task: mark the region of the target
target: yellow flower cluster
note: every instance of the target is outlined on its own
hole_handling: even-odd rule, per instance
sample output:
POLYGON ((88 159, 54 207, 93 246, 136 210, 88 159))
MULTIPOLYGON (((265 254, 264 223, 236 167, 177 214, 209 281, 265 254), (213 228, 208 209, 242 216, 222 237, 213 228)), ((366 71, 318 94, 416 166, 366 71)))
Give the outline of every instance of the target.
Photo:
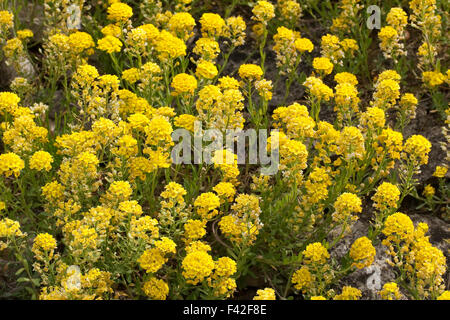
POLYGON ((311 1, 302 4, 299 0, 256 1, 250 5, 249 21, 235 14, 236 0, 228 7, 218 3, 226 12, 224 16, 204 10, 205 6, 191 9, 192 0, 162 1, 105 1, 91 18, 92 9, 81 1, 45 0, 42 32, 37 33, 14 24, 20 18, 5 10, 0 11, 0 42, 2 62, 15 74, 14 80, 4 77, 1 85, 12 92, 0 92, 0 250, 7 249, 5 259, 18 259, 24 266, 16 275, 32 278, 23 285, 32 287, 39 299, 228 299, 246 293, 245 273, 264 275, 272 288, 260 287, 253 299, 359 300, 366 290, 348 286, 348 276, 374 264, 380 240, 386 250, 388 266, 397 276, 376 293, 383 299, 450 299, 446 284, 447 259, 429 234, 427 223, 414 223, 409 216, 397 211, 414 195, 422 211, 432 210, 444 217, 447 169, 447 127, 443 127, 443 158, 428 139, 411 129, 421 126, 412 120, 434 106, 448 116, 442 99, 450 74, 443 68, 443 18, 436 0, 410 0, 408 14, 400 7, 386 7, 386 25, 378 31, 379 45, 369 46, 368 32, 355 32, 363 4, 358 0, 339 0, 334 7, 331 27, 313 38, 309 28, 301 28, 302 10, 311 9, 319 22, 325 16, 311 1), (367 205, 374 208, 367 234, 354 234, 356 222, 367 205), (414 44, 409 27, 416 27, 424 36, 410 65, 402 57, 414 44), (417 175, 433 155, 433 179, 420 185, 417 175), (249 151, 259 150, 261 163, 270 158, 271 164, 253 165, 254 153, 249 156, 250 163, 242 166, 242 147, 249 151), (424 97, 411 78, 414 64, 430 97, 424 97), (376 73, 376 54, 384 54, 392 68, 376 73), (173 162, 175 151, 194 158, 193 164, 173 162), (246 42, 247 33, 254 38, 243 51, 237 48, 246 42), (341 252, 342 245, 351 242, 347 252, 341 252), (258 55, 247 56, 256 45, 258 55), (40 55, 34 48, 42 43, 40 55), (83 19, 76 21, 79 8, 83 19))
POLYGON ((4 175, 5 177, 9 177, 13 174, 16 178, 19 177, 21 170, 24 169, 25 165, 24 161, 17 155, 13 153, 5 153, 0 155, 0 174, 4 175))
POLYGON ((214 39, 215 39, 223 35, 225 28, 225 22, 220 15, 213 13, 204 13, 201 17, 199 21, 201 25, 201 30, 203 38, 204 37, 208 37, 214 39))
POLYGON ((352 245, 350 249, 350 257, 355 261, 352 265, 356 266, 359 270, 369 266, 373 263, 375 257, 376 251, 372 244, 372 241, 365 237, 361 237, 356 240, 352 245))
POLYGON ((401 298, 401 294, 397 285, 398 284, 394 282, 390 282, 383 285, 383 288, 379 293, 383 300, 398 300, 401 298))
POLYGON ((218 196, 211 192, 206 192, 208 193, 203 193, 196 198, 194 202, 194 206, 197 210, 197 212, 202 219, 209 220, 213 218, 219 213, 217 209, 220 207, 220 200, 218 196))
POLYGON ((424 165, 428 163, 428 156, 431 150, 431 144, 426 138, 421 135, 413 135, 405 141, 403 149, 404 153, 403 156, 416 165, 424 165))
POLYGON ((327 34, 321 37, 321 55, 326 58, 327 58, 333 63, 342 66, 345 58, 349 58, 353 57, 355 53, 359 48, 357 43, 354 39, 346 38, 341 40, 336 36, 331 34, 327 34))
POLYGON ((323 75, 327 75, 331 73, 333 69, 333 65, 329 59, 325 57, 321 57, 317 58, 314 58, 313 62, 313 66, 315 70, 319 72, 319 74, 323 75))
POLYGON ((193 95, 195 90, 197 87, 197 80, 192 76, 184 73, 180 73, 175 76, 172 81, 171 85, 174 89, 173 95, 185 95, 190 96, 188 95, 193 95))
POLYGON ((56 249, 57 245, 56 241, 53 236, 47 233, 39 233, 34 240, 33 245, 32 251, 36 254, 38 254, 43 251, 46 252, 50 252, 56 249))
POLYGON ((372 199, 374 202, 373 206, 380 211, 391 210, 395 210, 398 206, 398 202, 400 198, 400 191, 397 186, 387 182, 383 182, 377 189, 375 194, 373 195, 372 199))
POLYGON ((243 80, 248 81, 253 81, 260 80, 263 74, 261 67, 253 64, 242 64, 239 68, 239 75, 243 80))
POLYGON ((155 300, 166 300, 167 297, 169 293, 169 288, 166 282, 160 279, 158 279, 154 277, 152 277, 144 283, 142 289, 143 291, 150 299, 155 300))
POLYGON ((352 215, 354 214, 363 212, 361 207, 362 203, 358 196, 354 194, 346 192, 338 197, 334 204, 335 211, 332 216, 334 221, 346 221, 350 218, 355 221, 358 217, 352 215))
POLYGON ((266 1, 258 1, 252 10, 253 15, 252 19, 256 21, 266 25, 274 16, 275 18, 275 9, 273 5, 270 2, 266 1))
POLYGON ((302 253, 304 257, 306 265, 307 264, 324 264, 330 256, 326 248, 320 243, 316 242, 316 243, 309 244, 306 248, 302 253))
POLYGON ((195 251, 187 254, 182 263, 183 272, 182 273, 188 283, 195 285, 204 280, 211 275, 215 267, 214 262, 212 258, 207 252, 203 251, 195 251))
POLYGON ((118 23, 123 23, 129 20, 133 14, 132 8, 126 4, 121 2, 117 2, 112 4, 111 5, 107 10, 108 15, 108 19, 118 23))
POLYGON ((389 264, 399 269, 403 272, 410 282, 417 290, 418 297, 425 298, 436 298, 444 292, 445 285, 442 277, 446 269, 446 258, 441 250, 431 245, 429 238, 425 235, 428 230, 428 225, 424 223, 419 223, 415 229, 413 223, 409 217, 402 213, 396 213, 386 218, 383 234, 387 236, 382 242, 387 248, 387 252, 390 257, 389 264))
POLYGON ((354 288, 350 286, 344 286, 342 289, 342 293, 334 297, 334 300, 358 300, 361 298, 362 294, 360 290, 356 288, 354 288))
POLYGON ((29 161, 29 163, 30 169, 34 169, 38 171, 43 171, 43 170, 47 171, 47 172, 51 170, 52 166, 51 165, 53 162, 53 157, 48 152, 44 151, 36 151, 31 157, 29 161))
POLYGON ((276 297, 274 289, 270 288, 264 288, 266 289, 261 289, 257 290, 256 296, 252 299, 255 300, 276 300, 276 297))

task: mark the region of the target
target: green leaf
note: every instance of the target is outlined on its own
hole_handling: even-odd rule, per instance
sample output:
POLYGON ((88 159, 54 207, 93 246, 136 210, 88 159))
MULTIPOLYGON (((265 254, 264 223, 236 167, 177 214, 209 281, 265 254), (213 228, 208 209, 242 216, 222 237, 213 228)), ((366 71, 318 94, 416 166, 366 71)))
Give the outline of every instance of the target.
POLYGON ((15 274, 17 276, 21 274, 25 269, 24 268, 20 268, 15 274))
POLYGON ((18 283, 25 282, 30 282, 30 279, 28 278, 22 277, 17 280, 18 283))

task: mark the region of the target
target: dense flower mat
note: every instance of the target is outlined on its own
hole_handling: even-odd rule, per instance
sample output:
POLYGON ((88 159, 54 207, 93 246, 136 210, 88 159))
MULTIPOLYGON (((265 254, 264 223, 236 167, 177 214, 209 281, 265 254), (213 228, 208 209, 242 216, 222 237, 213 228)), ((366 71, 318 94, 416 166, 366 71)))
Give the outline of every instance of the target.
MULTIPOLYGON (((0 96, 0 269, 0 298, 48 299, 336 299, 449 299, 445 239, 431 240, 428 224, 411 219, 413 213, 436 217, 445 226, 448 215, 449 186, 447 176, 450 109, 447 104, 449 79, 447 43, 448 2, 432 0, 384 1, 378 12, 382 29, 370 28, 366 11, 371 1, 348 0, 334 1, 218 1, 93 1, 75 0, 1 1, 0 6, 0 54, 3 81, 0 96), (198 123, 204 130, 215 129, 224 138, 228 132, 251 129, 268 134, 267 154, 278 150, 279 164, 273 174, 262 174, 258 164, 240 163, 234 149, 220 148, 211 153, 211 162, 173 163, 174 131, 181 129, 194 139, 198 123), (415 123, 418 113, 438 120, 439 139, 430 142, 415 123), (385 264, 390 276, 378 275, 378 288, 366 284, 363 270, 385 264), (433 164, 429 163, 431 150, 440 150, 433 164), (429 168, 428 182, 425 186, 422 169, 429 168), (352 276, 359 273, 364 279, 358 282, 352 276)), ((211 142, 200 138, 200 148, 211 142)))

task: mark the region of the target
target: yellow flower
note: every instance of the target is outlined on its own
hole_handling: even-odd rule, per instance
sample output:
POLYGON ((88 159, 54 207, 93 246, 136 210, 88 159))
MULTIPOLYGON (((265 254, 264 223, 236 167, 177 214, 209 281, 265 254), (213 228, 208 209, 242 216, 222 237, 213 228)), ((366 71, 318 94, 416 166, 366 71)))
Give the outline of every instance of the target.
POLYGON ((145 24, 138 27, 143 30, 144 30, 146 35, 146 39, 148 43, 154 45, 158 40, 160 35, 160 31, 152 24, 145 24))
POLYGON ((394 28, 390 26, 382 27, 378 35, 380 39, 384 42, 392 41, 397 37, 398 33, 394 28))
POLYGON ((218 214, 218 210, 217 210, 220 206, 220 199, 214 193, 208 192, 207 193, 203 193, 198 196, 195 200, 194 202, 194 206, 197 210, 197 212, 201 217, 202 219, 206 219, 208 220, 212 218, 218 214))
POLYGON ((275 11, 274 7, 270 2, 266 1, 258 1, 257 3, 252 10, 253 15, 252 19, 262 23, 265 24, 270 20, 275 17, 275 11))
POLYGON ((396 209, 398 206, 398 202, 400 198, 400 191, 397 186, 387 182, 383 182, 377 189, 377 190, 373 197, 371 198, 374 202, 373 206, 380 211, 384 211, 388 209, 396 209))
POLYGON ((219 37, 223 35, 225 28, 225 22, 220 16, 220 15, 213 13, 204 13, 201 17, 199 21, 201 25, 201 30, 203 38, 204 37, 209 37, 214 39, 219 37))
POLYGON ((42 192, 42 194, 46 199, 49 202, 55 202, 59 200, 63 197, 64 193, 64 186, 57 182, 58 181, 53 181, 46 184, 41 188, 42 192))
POLYGON ((359 289, 351 287, 352 286, 344 286, 340 295, 336 295, 334 298, 334 300, 359 300, 362 295, 361 291, 359 289))
POLYGON ((213 189, 217 194, 221 200, 222 201, 226 201, 231 202, 236 192, 236 190, 233 184, 229 182, 220 182, 220 183, 216 185, 213 189))
POLYGON ((249 81, 260 80, 263 74, 261 67, 253 64, 244 64, 239 67, 239 76, 244 80, 249 81))
POLYGON ((13 114, 18 107, 18 105, 20 101, 20 97, 18 97, 15 93, 9 92, 0 92, 0 113, 6 112, 12 114, 13 114))
POLYGON ((395 105, 397 100, 400 96, 400 89, 399 82, 395 79, 382 79, 380 75, 376 85, 376 90, 373 96, 375 101, 371 102, 372 106, 382 108, 380 109, 386 110, 395 105))
POLYGON ((294 285, 295 289, 300 290, 304 292, 306 292, 314 280, 314 276, 309 271, 308 267, 303 266, 303 267, 294 272, 293 276, 292 277, 292 282, 294 285))
POLYGON ((99 49, 106 52, 110 54, 117 52, 120 52, 123 44, 122 43, 119 39, 113 36, 109 35, 99 40, 98 41, 98 49, 99 49))
POLYGON ((372 241, 365 237, 360 237, 353 243, 350 249, 350 256, 354 262, 352 265, 357 267, 358 269, 362 269, 369 266, 373 263, 376 253, 376 251, 372 244, 372 241))
POLYGON ((326 75, 330 74, 332 72, 333 68, 334 67, 332 62, 328 58, 324 57, 315 57, 313 61, 313 65, 314 69, 326 75))
POLYGON ((186 239, 191 240, 196 240, 202 238, 206 233, 205 226, 206 228, 206 221, 204 220, 194 220, 190 219, 185 223, 184 228, 184 235, 186 239))
POLYGON ((211 251, 211 247, 207 244, 201 241, 194 241, 190 243, 186 247, 186 253, 188 254, 194 252, 200 251, 207 252, 211 251))
POLYGON ((422 73, 422 80, 425 85, 432 88, 440 85, 443 84, 446 79, 445 75, 437 71, 426 71, 422 73))
POLYGON ((396 7, 392 7, 394 8, 391 8, 386 18, 387 23, 398 31, 401 32, 407 24, 408 17, 404 10, 402 8, 396 7))
POLYGON ((297 50, 302 53, 307 51, 311 53, 314 48, 314 46, 313 44, 309 39, 305 38, 297 38, 294 43, 297 50))
POLYGON ((394 282, 388 282, 390 283, 385 283, 382 290, 379 293, 383 300, 397 300, 401 298, 401 295, 398 287, 396 283, 394 282))
POLYGON ((368 107, 366 111, 362 114, 360 120, 360 124, 367 127, 372 130, 384 127, 386 119, 385 118, 385 111, 377 107, 368 107))
POLYGON ((344 127, 338 139, 337 144, 338 148, 337 150, 337 154, 341 155, 347 160, 354 158, 363 159, 365 152, 364 138, 360 130, 355 127, 351 126, 349 127, 344 127))
POLYGON ((133 14, 132 8, 126 4, 125 3, 117 2, 118 3, 113 3, 107 10, 108 16, 106 17, 111 20, 117 22, 123 23, 127 21, 133 14))
POLYGON ((327 34, 321 37, 321 55, 330 59, 333 63, 338 64, 342 64, 342 60, 345 56, 345 52, 342 48, 340 40, 337 36, 329 34, 327 34))
POLYGON ((176 96, 182 94, 193 95, 195 90, 197 87, 197 80, 192 76, 185 73, 180 73, 175 76, 172 81, 171 85, 174 89, 175 90, 172 94, 176 96))
POLYGON ((407 116, 412 119, 415 118, 416 114, 416 107, 418 103, 418 102, 417 98, 412 94, 410 93, 406 93, 402 95, 402 96, 399 103, 400 108, 406 115, 407 116))
POLYGON ((193 50, 193 53, 200 56, 202 60, 211 61, 215 59, 218 55, 220 52, 220 47, 218 42, 211 38, 205 37, 201 37, 203 38, 200 38, 196 41, 195 46, 193 50))
POLYGON ((348 83, 354 86, 358 85, 358 81, 355 75, 352 74, 347 72, 339 72, 341 73, 337 73, 334 77, 334 79, 338 84, 347 83, 348 83))
POLYGON ((163 253, 159 249, 155 248, 151 248, 144 251, 144 252, 141 256, 137 261, 144 270, 148 273, 155 273, 162 268, 162 267, 167 261, 167 259, 165 258, 163 253))
POLYGON ((348 83, 338 84, 335 88, 335 105, 334 109, 337 113, 337 117, 339 121, 343 121, 345 119, 351 119, 353 114, 358 113, 359 109, 358 105, 360 101, 357 88, 352 85, 348 83))
POLYGON ((287 0, 278 2, 277 7, 280 11, 281 15, 281 18, 288 23, 294 25, 298 22, 301 17, 302 13, 302 8, 298 2, 294 0, 287 0))
POLYGON ((340 195, 337 199, 334 204, 335 211, 332 216, 333 221, 337 221, 344 222, 350 217, 354 220, 358 218, 351 216, 355 213, 362 213, 362 206, 361 208, 362 203, 358 196, 354 194, 346 192, 340 195))
POLYGON ((34 240, 33 245, 32 251, 35 253, 40 251, 41 250, 48 252, 52 250, 56 249, 57 245, 56 241, 53 236, 47 233, 39 233, 34 240))
POLYGON ((417 165, 424 165, 428 163, 428 156, 431 150, 432 145, 426 138, 420 135, 414 135, 409 138, 406 141, 403 149, 405 153, 403 157, 411 161, 417 165))
POLYGON ((119 210, 137 217, 141 216, 143 213, 142 207, 140 206, 136 200, 133 200, 129 201, 123 201, 119 203, 119 210))
POLYGON ((166 185, 164 190, 161 194, 161 197, 165 199, 171 199, 175 200, 179 203, 184 203, 184 198, 183 198, 187 193, 185 189, 179 184, 175 182, 170 182, 170 183, 166 185))
POLYGON ((174 241, 166 237, 162 237, 161 240, 157 241, 154 243, 155 247, 159 249, 163 254, 171 253, 175 254, 176 252, 176 245, 174 241))
POLYGON ((450 300, 450 291, 447 290, 443 292, 437 299, 438 300, 450 300))
POLYGON ((229 17, 226 21, 226 27, 223 36, 229 38, 231 41, 232 46, 240 46, 244 44, 245 43, 246 31, 246 24, 244 20, 241 16, 236 16, 238 17, 229 17))
POLYGON ((196 74, 197 77, 206 79, 210 80, 214 78, 218 73, 217 67, 212 63, 208 61, 203 60, 197 65, 196 74))
POLYGON ((154 278, 156 277, 152 277, 144 283, 142 287, 143 292, 151 299, 154 300, 166 300, 167 296, 169 293, 169 288, 166 282, 160 279, 154 278))
POLYGON ((130 196, 131 196, 133 191, 129 182, 127 181, 114 181, 110 186, 105 195, 105 200, 107 200, 115 203, 124 201, 129 200, 130 196))
MULTIPOLYGON (((0 220, 0 238, 7 238, 15 236, 19 237, 24 236, 20 229, 20 223, 17 221, 12 220, 8 218, 3 218, 5 219, 0 220)), ((1 243, 0 242, 0 251, 2 247, 1 243)))
POLYGON ((189 283, 195 285, 202 281, 206 278, 211 275, 215 267, 214 262, 212 258, 207 252, 203 251, 194 251, 189 253, 188 253, 182 262, 182 273, 188 284, 189 283))
POLYGON ((307 264, 324 264, 326 261, 330 256, 327 250, 321 243, 317 242, 315 243, 309 244, 306 248, 302 253, 304 257, 306 265, 307 264))
POLYGON ((25 167, 25 163, 24 162, 19 156, 14 153, 6 153, 0 155, 0 174, 4 175, 5 177, 9 177, 14 174, 16 178, 20 175, 21 170, 25 167))
POLYGON ((433 176, 440 178, 444 178, 448 170, 447 167, 441 166, 436 166, 435 173, 434 171, 433 176))
POLYGON ((187 12, 177 12, 169 19, 168 26, 169 30, 175 35, 181 37, 185 41, 193 35, 193 29, 195 25, 195 21, 193 17, 187 12))
POLYGON ((17 38, 13 38, 6 41, 6 43, 3 47, 3 50, 6 57, 9 58, 13 57, 16 53, 17 54, 21 53, 24 49, 23 44, 21 40, 17 38))
POLYGON ((76 32, 69 35, 69 45, 74 54, 80 54, 84 52, 85 52, 89 54, 93 54, 93 50, 88 50, 95 47, 95 44, 92 38, 88 33, 84 32, 76 32))
POLYGON ((0 11, 0 28, 2 28, 6 29, 11 28, 14 26, 14 22, 13 21, 14 15, 8 11, 4 10, 0 11))
POLYGON ((47 171, 47 172, 51 170, 52 166, 51 165, 53 162, 53 157, 48 152, 44 151, 36 151, 32 156, 29 161, 30 169, 35 169, 39 171, 43 171, 43 170, 47 171))
POLYGON ((101 33, 105 36, 113 36, 117 38, 120 38, 122 34, 122 31, 120 27, 114 24, 110 24, 101 29, 101 33))
MULTIPOLYGON (((154 117, 150 120, 149 125, 145 127, 145 133, 147 137, 145 142, 150 145, 157 146, 162 146, 167 147, 173 144, 171 136, 173 129, 169 121, 164 117, 159 115, 154 117)), ((146 150, 143 151, 146 153, 146 150)))
POLYGON ((350 56, 353 56, 353 53, 357 50, 359 49, 357 42, 353 39, 343 39, 340 43, 341 47, 342 46, 343 51, 350 54, 350 56))
POLYGON ((271 90, 273 89, 272 82, 271 80, 262 79, 255 82, 255 87, 258 92, 258 93, 263 99, 268 101, 272 99, 272 94, 271 90))
POLYGON ((140 70, 136 68, 129 68, 131 69, 124 70, 122 73, 122 78, 131 84, 133 84, 139 80, 140 78, 140 70))
POLYGON ((159 54, 159 59, 164 62, 170 59, 172 60, 186 55, 186 45, 183 40, 173 36, 170 32, 163 30, 159 35, 156 44, 156 49, 159 54))
POLYGON ((235 261, 228 257, 222 257, 215 261, 215 265, 214 276, 212 277, 229 277, 236 273, 237 269, 237 265, 235 261))
POLYGON ((198 121, 196 117, 192 115, 188 114, 183 114, 174 118, 174 122, 175 126, 182 128, 183 128, 192 132, 194 132, 194 125, 195 121, 198 121))
POLYGON ((261 289, 257 290, 257 293, 253 300, 276 300, 275 292, 274 289, 270 288, 264 288, 266 289, 261 289))
POLYGON ((409 217, 401 212, 397 212, 387 217, 386 222, 385 220, 383 231, 382 229, 383 234, 387 236, 387 241, 383 241, 383 244, 393 241, 398 244, 401 241, 405 241, 409 240, 413 237, 414 233, 414 227, 413 223, 409 217))
MULTIPOLYGON (((157 226, 158 222, 156 219, 153 219, 149 216, 144 216, 137 219, 134 215, 131 220, 130 237, 137 238, 145 240, 147 242, 152 242, 159 237, 159 230, 157 226), (149 231, 150 235, 147 234, 149 231)), ((158 255, 160 252, 158 249, 158 255)))
POLYGON ((334 95, 333 90, 323 83, 323 81, 319 78, 313 77, 315 76, 311 76, 307 78, 303 84, 305 86, 308 88, 311 95, 320 101, 322 100, 329 101, 334 95))
POLYGON ((17 33, 17 37, 22 40, 29 38, 32 38, 34 36, 33 32, 29 29, 24 29, 22 30, 18 30, 17 33))
POLYGON ((430 199, 434 196, 435 192, 435 190, 431 185, 427 184, 424 188, 423 193, 422 193, 425 198, 430 198, 430 199))

